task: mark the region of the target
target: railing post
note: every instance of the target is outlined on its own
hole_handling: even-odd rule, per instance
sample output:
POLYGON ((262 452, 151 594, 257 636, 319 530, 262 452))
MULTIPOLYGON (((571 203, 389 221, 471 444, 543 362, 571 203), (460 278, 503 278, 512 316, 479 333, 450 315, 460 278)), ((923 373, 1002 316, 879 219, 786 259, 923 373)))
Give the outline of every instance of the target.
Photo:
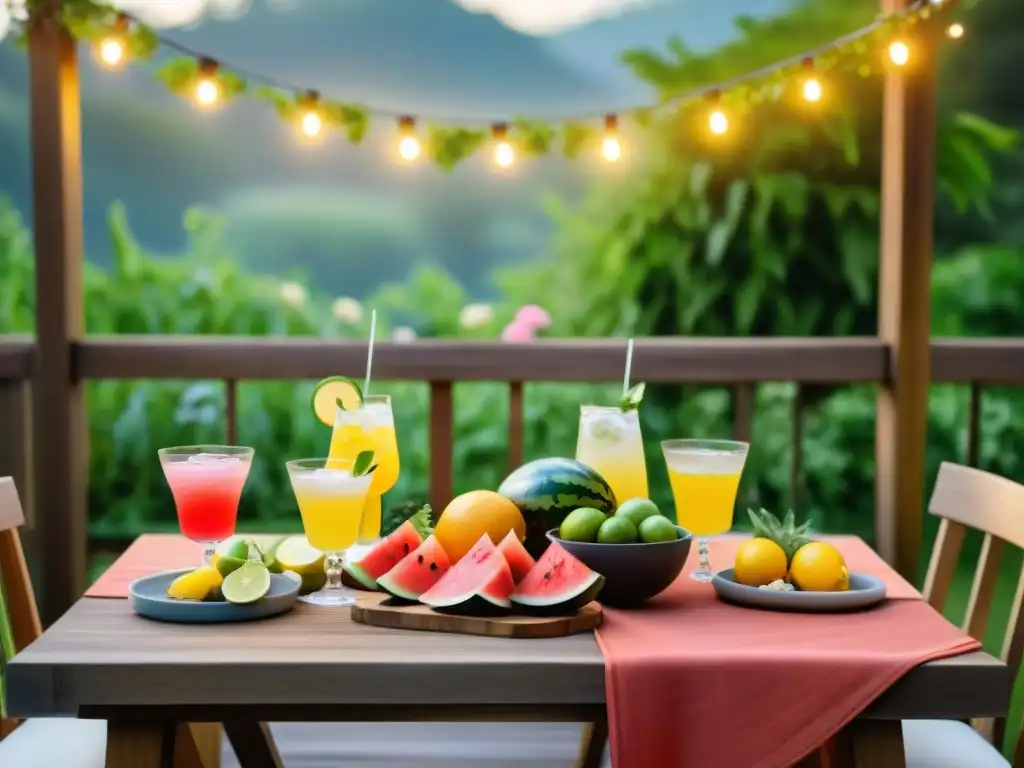
POLYGON ((37 342, 33 373, 33 409, 34 491, 42 566, 41 614, 45 624, 55 621, 83 592, 86 564, 87 437, 82 385, 74 379, 72 348, 83 332, 83 257, 80 104, 75 42, 56 17, 60 2, 52 2, 36 11, 28 31, 30 78, 37 342))
MULTIPOLYGON (((923 533, 925 451, 930 373, 930 288, 934 214, 937 44, 934 21, 918 23, 905 39, 911 50, 910 62, 903 69, 891 68, 885 80, 883 125, 882 196, 879 282, 879 338, 889 346, 890 367, 886 381, 878 388, 876 436, 876 544, 879 552, 907 578, 916 581, 923 533)), ((882 0, 884 12, 895 12, 912 5, 911 0, 882 0)))

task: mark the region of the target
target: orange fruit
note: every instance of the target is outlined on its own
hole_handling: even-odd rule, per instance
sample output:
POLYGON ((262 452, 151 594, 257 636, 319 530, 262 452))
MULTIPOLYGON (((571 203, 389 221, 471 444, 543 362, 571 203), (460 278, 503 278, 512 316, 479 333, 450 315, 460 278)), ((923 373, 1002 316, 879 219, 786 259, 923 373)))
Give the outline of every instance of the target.
POLYGON ((755 537, 742 544, 736 552, 734 567, 734 576, 737 582, 749 586, 758 587, 786 577, 787 571, 787 557, 782 547, 776 542, 768 538, 755 537))
POLYGON ((845 591, 849 589, 849 572, 842 555, 833 545, 823 542, 811 542, 799 548, 794 555, 790 567, 790 579, 796 588, 803 591, 845 591))
POLYGON ((434 529, 434 534, 453 564, 470 551, 484 533, 497 545, 512 530, 521 542, 525 536, 526 526, 524 518, 516 505, 506 498, 493 491, 477 490, 462 494, 451 501, 442 513, 434 529))

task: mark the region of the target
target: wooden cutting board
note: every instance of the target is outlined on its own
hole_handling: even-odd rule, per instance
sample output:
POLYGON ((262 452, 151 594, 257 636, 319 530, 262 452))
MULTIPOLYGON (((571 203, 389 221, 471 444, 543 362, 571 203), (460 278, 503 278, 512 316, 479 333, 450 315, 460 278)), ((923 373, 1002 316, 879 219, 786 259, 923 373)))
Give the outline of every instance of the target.
POLYGON ((381 595, 359 600, 351 609, 352 620, 369 625, 399 629, 456 633, 512 638, 548 638, 564 636, 594 630, 602 621, 602 609, 598 603, 592 602, 572 616, 539 617, 516 615, 501 617, 485 617, 457 616, 440 613, 424 605, 392 605, 390 595, 381 595))

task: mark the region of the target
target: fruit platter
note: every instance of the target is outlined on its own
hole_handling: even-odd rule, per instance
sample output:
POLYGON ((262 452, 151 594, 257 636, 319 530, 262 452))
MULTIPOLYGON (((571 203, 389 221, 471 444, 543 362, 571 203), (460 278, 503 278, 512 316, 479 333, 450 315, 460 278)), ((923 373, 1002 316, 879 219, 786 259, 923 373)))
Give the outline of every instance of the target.
POLYGON ((796 526, 794 513, 788 512, 781 520, 768 510, 747 510, 753 527, 753 536, 737 549, 733 567, 716 573, 712 583, 719 597, 728 602, 761 609, 800 612, 835 612, 861 610, 877 604, 885 599, 885 585, 871 575, 850 572, 840 551, 830 542, 813 539, 808 521, 796 526))
POLYGON ((263 551, 254 540, 238 539, 224 542, 220 551, 214 554, 209 564, 196 569, 163 572, 136 580, 129 586, 129 596, 133 609, 142 616, 155 620, 183 623, 216 623, 246 621, 278 615, 292 609, 303 585, 302 575, 283 569, 276 556, 277 547, 263 551))

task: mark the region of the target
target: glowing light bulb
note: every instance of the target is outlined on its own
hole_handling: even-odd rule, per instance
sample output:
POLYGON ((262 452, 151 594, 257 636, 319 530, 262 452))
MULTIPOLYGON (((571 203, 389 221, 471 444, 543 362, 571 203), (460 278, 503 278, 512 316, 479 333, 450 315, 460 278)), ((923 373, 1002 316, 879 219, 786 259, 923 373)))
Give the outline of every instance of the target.
POLYGON ((603 139, 601 152, 604 159, 609 162, 616 162, 621 156, 621 145, 618 139, 612 135, 603 139))
POLYGON ((399 155, 401 159, 407 162, 413 162, 420 156, 421 150, 421 146, 419 140, 414 136, 408 135, 401 138, 399 142, 398 149, 399 155))
POLYGON ((126 57, 125 46, 121 39, 116 37, 113 37, 102 40, 97 48, 97 57, 100 64, 109 69, 114 69, 118 68, 124 64, 126 57))
POLYGON ((507 140, 501 140, 495 145, 494 161, 496 165, 502 168, 508 168, 514 163, 515 157, 515 153, 513 148, 507 140))
POLYGON ((724 135, 729 129, 729 122, 727 116, 719 109, 715 109, 709 116, 709 128, 711 132, 716 135, 724 135))
POLYGON ((804 100, 808 102, 815 103, 821 100, 823 93, 822 85, 816 77, 810 77, 803 83, 802 93, 804 100))
POLYGON ((210 108, 215 106, 219 103, 221 95, 220 88, 217 82, 211 78, 203 78, 196 84, 194 95, 197 105, 204 108, 210 108))
POLYGON ((315 109, 311 109, 304 114, 301 123, 301 131, 307 138, 314 139, 320 135, 323 129, 323 120, 319 112, 315 109))
POLYGON ((909 62, 910 54, 908 45, 902 41, 894 41, 889 47, 889 57, 893 64, 900 67, 904 66, 909 62))
POLYGON ((961 39, 965 33, 965 28, 960 22, 954 22, 947 29, 947 34, 949 38, 956 40, 961 39))

